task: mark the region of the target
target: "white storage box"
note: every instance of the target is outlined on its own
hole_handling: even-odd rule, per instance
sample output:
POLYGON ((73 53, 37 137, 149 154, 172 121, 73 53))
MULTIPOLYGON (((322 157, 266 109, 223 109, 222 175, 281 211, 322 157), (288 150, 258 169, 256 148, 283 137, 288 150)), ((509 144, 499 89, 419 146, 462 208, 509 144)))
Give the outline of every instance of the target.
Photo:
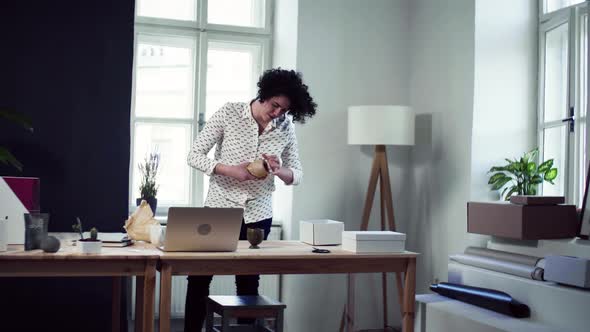
POLYGON ((346 231, 342 233, 342 249, 359 253, 397 252, 401 252, 405 251, 405 243, 406 235, 407 234, 389 231, 346 231))
POLYGON ((328 219, 324 219, 320 220, 308 220, 300 221, 300 241, 306 243, 313 245, 337 245, 341 244, 342 238, 342 233, 344 229, 344 224, 341 222, 328 219))
POLYGON ((584 288, 590 288, 590 260, 583 258, 572 257, 568 256, 549 255, 545 257, 544 279, 546 280, 568 285, 584 288))

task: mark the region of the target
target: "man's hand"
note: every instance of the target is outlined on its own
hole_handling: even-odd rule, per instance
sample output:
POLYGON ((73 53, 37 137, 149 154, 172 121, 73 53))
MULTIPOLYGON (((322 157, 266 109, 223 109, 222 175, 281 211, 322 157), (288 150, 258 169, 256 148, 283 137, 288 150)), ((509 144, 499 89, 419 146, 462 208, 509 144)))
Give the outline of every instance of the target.
POLYGON ((291 184, 293 181, 293 173, 291 169, 283 167, 282 168, 280 160, 277 156, 273 155, 262 154, 262 156, 267 163, 270 169, 270 173, 278 177, 286 184, 291 184))
POLYGON ((272 155, 262 154, 262 156, 267 163, 268 164, 270 173, 273 174, 278 171, 281 167, 280 159, 275 155, 272 155))
POLYGON ((257 180, 257 178, 248 172, 247 167, 251 163, 246 161, 241 163, 238 165, 230 165, 218 164, 215 168, 215 174, 223 175, 231 177, 241 182, 249 180, 257 180))

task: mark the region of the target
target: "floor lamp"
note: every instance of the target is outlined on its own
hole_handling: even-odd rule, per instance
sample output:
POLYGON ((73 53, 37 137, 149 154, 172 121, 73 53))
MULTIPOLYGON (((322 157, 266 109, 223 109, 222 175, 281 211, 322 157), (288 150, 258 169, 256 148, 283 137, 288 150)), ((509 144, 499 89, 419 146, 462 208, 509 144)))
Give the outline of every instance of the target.
MULTIPOLYGON (((380 182, 381 230, 396 231, 394 213, 386 150, 385 145, 414 145, 414 128, 415 117, 411 108, 406 106, 392 105, 382 106, 349 106, 348 111, 348 145, 375 145, 375 150, 363 212, 360 231, 367 230, 377 184, 380 182)), ((386 274, 382 273, 384 330, 388 328, 387 313, 387 281, 386 274)), ((398 298, 401 310, 403 299, 401 274, 396 272, 396 283, 398 291, 398 298)), ((349 274, 349 294, 354 295, 354 276, 349 274)), ((354 313, 354 308, 347 308, 348 314, 354 313)), ((353 320, 349 325, 351 329, 355 328, 353 320)))

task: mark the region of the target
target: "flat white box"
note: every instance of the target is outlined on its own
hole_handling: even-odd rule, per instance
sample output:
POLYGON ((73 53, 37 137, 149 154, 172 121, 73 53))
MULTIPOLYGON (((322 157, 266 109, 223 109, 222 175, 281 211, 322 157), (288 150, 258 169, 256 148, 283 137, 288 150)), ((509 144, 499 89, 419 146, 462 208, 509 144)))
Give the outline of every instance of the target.
POLYGON ((319 220, 308 220, 300 221, 300 241, 306 243, 313 245, 337 245, 341 244, 342 237, 342 233, 344 229, 344 224, 341 222, 328 219, 323 219, 319 220))
POLYGON ((346 231, 342 233, 342 249, 348 251, 360 253, 398 252, 402 252, 405 251, 405 243, 406 235, 407 234, 389 231, 346 231))
POLYGON ((567 256, 548 255, 545 258, 544 279, 546 280, 568 285, 584 288, 590 288, 590 260, 584 258, 580 258, 567 256))

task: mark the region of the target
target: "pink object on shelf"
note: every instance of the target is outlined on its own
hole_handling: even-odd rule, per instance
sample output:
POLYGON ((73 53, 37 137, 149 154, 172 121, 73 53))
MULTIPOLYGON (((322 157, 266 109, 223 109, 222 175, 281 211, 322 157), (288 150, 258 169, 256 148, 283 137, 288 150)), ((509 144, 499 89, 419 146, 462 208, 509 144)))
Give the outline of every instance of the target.
POLYGON ((27 177, 2 177, 7 184, 27 210, 30 212, 40 212, 40 182, 39 178, 27 177))

